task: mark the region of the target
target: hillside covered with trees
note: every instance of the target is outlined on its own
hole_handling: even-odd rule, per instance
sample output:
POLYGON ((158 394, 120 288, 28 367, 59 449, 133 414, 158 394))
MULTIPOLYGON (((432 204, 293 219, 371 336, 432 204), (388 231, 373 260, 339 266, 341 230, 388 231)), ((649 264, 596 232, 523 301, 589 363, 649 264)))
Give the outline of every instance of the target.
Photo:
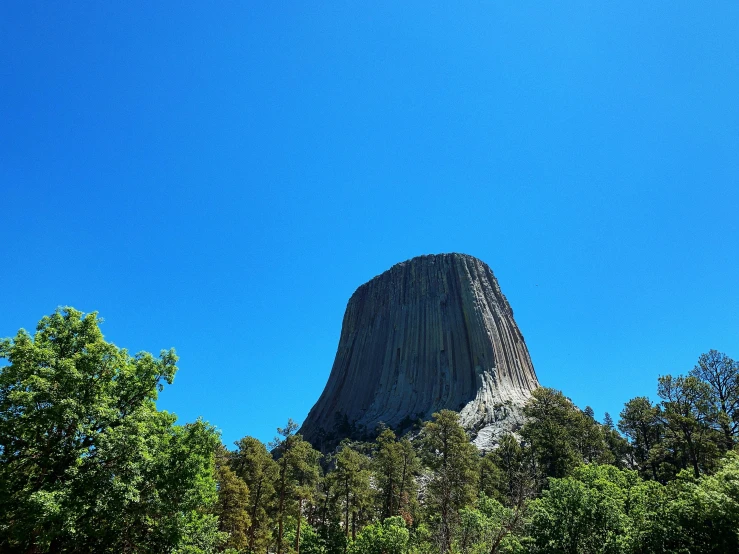
POLYGON ((214 425, 199 420, 179 426, 174 415, 157 409, 156 401, 165 384, 171 384, 177 370, 175 351, 132 354, 103 339, 97 316, 65 307, 42 319, 33 335, 22 330, 0 346, 0 487, 0 553, 92 552, 337 554, 626 553, 724 553, 739 552, 739 363, 712 349, 683 374, 659 377, 655 400, 640 396, 626 402, 616 423, 609 414, 599 423, 590 408, 579 409, 560 390, 538 388, 525 408, 526 422, 516 435, 505 436, 495 450, 482 454, 472 445, 455 412, 443 410, 402 437, 383 427, 372 442, 343 442, 331 454, 323 455, 296 433, 297 425, 289 420, 270 445, 248 436, 224 446, 214 425))

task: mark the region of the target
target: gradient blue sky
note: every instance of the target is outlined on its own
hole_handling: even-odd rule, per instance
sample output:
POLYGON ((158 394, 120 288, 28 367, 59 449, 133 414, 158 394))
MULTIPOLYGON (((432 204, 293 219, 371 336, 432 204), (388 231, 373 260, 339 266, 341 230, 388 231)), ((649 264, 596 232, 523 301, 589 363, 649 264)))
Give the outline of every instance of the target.
POLYGON ((181 370, 158 404, 188 422, 200 415, 220 428, 227 444, 248 433, 268 441, 289 416, 301 422, 322 390, 332 364, 346 302, 356 287, 395 263, 420 254, 456 251, 475 255, 490 264, 514 310, 542 384, 561 389, 579 405, 617 416, 626 399, 655 393, 658 374, 688 372, 700 354, 713 347, 739 358, 739 4, 735 2, 440 2, 359 3, 151 2, 96 3, 4 2, 0 7, 0 172, 3 254, 0 336, 10 336, 62 305, 101 312, 106 338, 133 351, 176 347, 181 370))

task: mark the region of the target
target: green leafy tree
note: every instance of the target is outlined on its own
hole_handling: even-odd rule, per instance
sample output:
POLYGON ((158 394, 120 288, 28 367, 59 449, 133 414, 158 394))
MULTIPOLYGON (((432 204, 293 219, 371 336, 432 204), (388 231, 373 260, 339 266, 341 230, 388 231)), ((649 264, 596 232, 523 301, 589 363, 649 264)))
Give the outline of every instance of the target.
MULTIPOLYGON (((321 478, 317 484, 316 491, 316 498, 313 519, 319 531, 322 535, 326 535, 329 526, 336 524, 341 520, 341 515, 338 513, 339 509, 335 500, 338 493, 335 479, 333 476, 333 471, 329 471, 321 478)), ((329 465, 334 465, 336 459, 331 455, 324 455, 324 464, 329 465)))
POLYGON ((234 473, 230 466, 230 454, 223 445, 219 444, 216 450, 215 462, 216 478, 218 489, 218 498, 215 509, 219 523, 219 530, 229 535, 223 547, 238 550, 244 550, 248 545, 248 539, 247 532, 250 526, 249 510, 250 504, 250 496, 248 487, 244 481, 234 473))
POLYGON ((405 554, 408 552, 409 532, 402 517, 396 516, 386 519, 381 523, 370 524, 364 528, 350 545, 348 550, 350 554, 405 554))
POLYGON ((613 464, 615 460, 612 452, 606 440, 607 436, 603 427, 596 422, 594 418, 583 412, 578 411, 573 416, 573 427, 570 431, 572 440, 579 455, 579 460, 585 463, 613 464))
POLYGON ((247 484, 249 491, 249 514, 250 524, 247 531, 249 552, 265 552, 271 540, 271 521, 270 512, 274 504, 275 484, 279 473, 278 464, 274 460, 263 443, 254 437, 244 437, 235 443, 237 450, 231 454, 231 469, 247 484))
MULTIPOLYGON (((185 515, 180 524, 185 529, 177 546, 172 550, 172 554, 213 554, 219 550, 218 546, 226 541, 226 533, 219 531, 218 517, 214 514, 210 514, 199 511, 194 511, 185 515)), ((132 552, 160 552, 155 548, 146 550, 138 547, 132 552)), ((226 554, 236 554, 232 549, 226 549, 226 554)), ((102 550, 95 550, 92 552, 102 552, 102 550)))
POLYGON ((486 453, 480 460, 479 465, 478 495, 485 495, 500 501, 504 500, 508 487, 508 482, 507 477, 500 465, 498 453, 501 447, 499 444, 497 449, 486 453))
POLYGON ((739 552, 739 456, 733 452, 725 458, 715 475, 704 475, 697 479, 691 479, 686 475, 669 485, 670 496, 668 511, 676 519, 672 529, 673 541, 684 551, 693 554, 715 554, 733 552, 739 552))
POLYGON ((601 430, 606 447, 611 455, 603 458, 603 461, 606 461, 619 468, 623 469, 629 466, 629 461, 631 450, 628 442, 619 432, 614 429, 603 426, 601 430))
POLYGON ((305 502, 312 500, 320 477, 320 463, 321 453, 314 449, 308 442, 301 439, 288 453, 290 466, 291 465, 294 495, 297 501, 295 517, 297 521, 295 543, 295 553, 299 554, 301 541, 301 526, 303 519, 305 502))
POLYGON ((277 554, 281 554, 285 550, 284 536, 285 515, 294 515, 297 521, 295 541, 295 551, 299 552, 303 505, 306 499, 310 497, 320 474, 319 465, 320 453, 313 449, 310 444, 303 439, 301 435, 295 433, 298 425, 290 418, 285 428, 278 428, 278 435, 271 445, 274 452, 279 453, 278 466, 278 475, 276 484, 278 533, 277 538, 277 554))
POLYGON ((378 491, 377 497, 380 504, 380 512, 383 519, 396 515, 396 511, 399 503, 400 477, 399 473, 400 467, 400 457, 395 433, 389 429, 384 429, 375 440, 376 450, 372 465, 373 473, 378 491))
POLYGON ((739 429, 739 362, 735 361, 726 355, 715 350, 711 350, 700 356, 697 364, 691 372, 691 376, 698 378, 709 386, 711 391, 710 400, 713 405, 712 411, 716 413, 717 420, 724 437, 723 450, 730 450, 734 447, 739 429))
POLYGON ((669 553, 714 554, 739 551, 739 463, 736 454, 731 453, 717 473, 694 479, 691 468, 684 470, 678 478, 665 486, 657 482, 642 480, 635 471, 618 469, 611 466, 585 465, 576 469, 571 477, 551 480, 550 488, 531 504, 530 549, 531 553, 592 553, 665 554, 669 553))
MULTIPOLYGON (((340 554, 344 549, 337 550, 331 546, 321 534, 312 526, 306 521, 302 521, 301 526, 300 551, 303 554, 340 554)), ((291 521, 285 533, 286 543, 295 545, 297 542, 297 519, 295 522, 291 521)))
POLYGON ((482 494, 478 499, 475 505, 463 508, 460 513, 460 522, 455 533, 456 538, 455 542, 456 550, 463 554, 492 554, 506 552, 521 552, 523 548, 521 541, 525 520, 523 506, 512 508, 505 507, 499 502, 482 494))
MULTIPOLYGON (((682 545, 684 544, 682 531, 676 521, 675 514, 668 504, 668 488, 656 481, 652 480, 633 479, 633 471, 622 471, 621 475, 625 477, 625 482, 620 480, 615 483, 622 491, 620 509, 623 515, 627 516, 630 528, 628 535, 622 542, 624 546, 624 551, 633 554, 668 554, 686 552, 682 545)), ((611 477, 610 482, 616 481, 611 477)))
POLYGON ((438 537, 441 554, 446 554, 451 548, 454 528, 458 521, 460 510, 471 502, 477 490, 478 468, 478 453, 465 431, 460 424, 458 414, 448 409, 433 414, 433 420, 426 423, 422 432, 422 448, 424 449, 425 461, 432 473, 427 486, 428 504, 438 522, 438 537))
POLYGON ((530 537, 530 552, 579 554, 584 553, 674 554, 715 554, 739 551, 739 456, 732 452, 725 459, 716 473, 694 478, 692 468, 687 469, 666 486, 654 481, 643 481, 635 471, 618 469, 611 466, 585 465, 576 469, 570 477, 551 480, 549 489, 530 505, 531 518, 528 530, 530 537))
POLYGON ((497 448, 486 454, 480 465, 489 469, 485 472, 481 472, 481 481, 480 492, 501 502, 505 505, 512 508, 522 508, 524 503, 535 493, 536 485, 536 477, 531 458, 531 449, 522 447, 515 435, 509 434, 502 437, 497 448), (487 482, 486 486, 482 486, 483 482, 487 482))
POLYGON ((580 467, 573 477, 550 479, 549 489, 542 492, 542 497, 532 502, 530 533, 533 540, 531 552, 553 554, 613 554, 629 551, 629 521, 624 512, 627 495, 625 481, 630 478, 634 481, 638 479, 635 473, 623 473, 611 466, 592 466, 580 467))
POLYGON ((173 350, 163 351, 158 359, 145 352, 133 355, 104 340, 96 313, 85 315, 69 307, 41 319, 33 336, 21 329, 13 339, 0 340, 0 357, 9 363, 0 369, 0 551, 9 552, 172 552, 196 539, 202 552, 214 549, 223 537, 217 532, 217 520, 206 512, 217 498, 213 470, 213 452, 219 441, 215 429, 200 421, 184 426, 174 425, 175 416, 157 410, 154 403, 164 383, 171 383, 175 374, 177 358, 173 350))
POLYGON ((559 391, 544 387, 534 390, 524 409, 527 420, 520 433, 530 448, 537 465, 537 470, 541 477, 563 477, 570 474, 575 467, 583 462, 611 462, 613 458, 607 446, 599 425, 591 418, 578 409, 572 402, 559 391))
POLYGON ((574 467, 581 461, 574 442, 572 438, 577 411, 572 403, 561 392, 546 388, 540 388, 533 391, 531 398, 524 408, 524 412, 527 417, 527 421, 521 431, 522 436, 531 448, 537 462, 538 471, 542 476, 563 477, 571 472, 574 467))
POLYGON ((618 428, 629 440, 634 461, 642 476, 648 476, 656 480, 658 479, 659 467, 660 462, 654 449, 662 439, 664 430, 663 425, 659 418, 659 409, 646 397, 637 397, 627 402, 621 412, 618 428))
POLYGON ((418 489, 416 481, 416 477, 420 470, 421 464, 414 447, 408 438, 403 438, 397 442, 400 464, 400 485, 398 495, 398 508, 396 513, 404 518, 406 525, 411 526, 415 517, 417 505, 417 495, 418 489))
POLYGON ((343 527, 345 516, 342 503, 340 484, 334 475, 336 462, 336 454, 324 455, 323 464, 327 467, 334 467, 334 469, 321 477, 317 483, 314 500, 310 509, 308 519, 315 528, 319 536, 321 543, 327 554, 343 554, 346 550, 348 540, 343 527))
POLYGON ((710 388, 707 384, 692 376, 684 377, 673 377, 669 375, 659 378, 658 394, 662 400, 659 416, 665 427, 667 446, 674 449, 686 459, 685 466, 691 467, 695 477, 714 468, 718 457, 717 438, 715 428, 718 414, 712 401, 710 388))
POLYGON ((272 449, 280 454, 280 458, 278 461, 278 479, 276 484, 277 504, 276 514, 278 527, 277 538, 277 554, 281 554, 284 549, 283 538, 284 540, 284 532, 285 518, 292 488, 291 461, 290 453, 301 440, 295 433, 299 427, 292 419, 288 419, 287 425, 283 428, 277 428, 278 434, 270 445, 272 449))
POLYGON ((336 499, 341 506, 344 516, 344 528, 345 534, 348 538, 351 529, 352 538, 356 538, 357 524, 357 517, 360 511, 370 504, 372 491, 370 485, 369 459, 356 451, 348 444, 344 442, 336 457, 336 467, 332 475, 336 485, 337 494, 336 499))
POLYGON ((612 417, 606 411, 601 429, 606 446, 611 454, 611 459, 610 463, 621 469, 627 467, 630 463, 632 457, 630 444, 616 429, 612 417))
POLYGON ((380 511, 382 519, 397 515, 402 515, 408 524, 412 523, 412 516, 414 501, 416 495, 415 476, 420 468, 419 460, 411 443, 406 439, 398 441, 392 430, 384 429, 376 439, 376 447, 372 465, 374 479, 378 492, 377 496, 380 504, 380 511))
POLYGON ((318 532, 321 546, 325 550, 326 554, 341 554, 346 551, 347 543, 347 539, 343 531, 337 521, 329 521, 320 528, 318 532))

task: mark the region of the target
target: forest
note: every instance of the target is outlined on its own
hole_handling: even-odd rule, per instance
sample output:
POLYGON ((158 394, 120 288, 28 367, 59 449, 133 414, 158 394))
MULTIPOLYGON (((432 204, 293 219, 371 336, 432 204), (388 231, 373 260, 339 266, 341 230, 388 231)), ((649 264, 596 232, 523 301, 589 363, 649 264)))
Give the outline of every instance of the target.
POLYGON ((174 415, 156 408, 157 396, 176 374, 178 357, 173 350, 132 354, 103 339, 97 314, 62 308, 41 319, 34 334, 21 330, 0 345, 0 553, 216 553, 285 554, 724 553, 739 552, 739 363, 714 349, 699 355, 693 368, 657 379, 655 400, 640 396, 627 401, 616 421, 609 415, 597 422, 590 407, 577 408, 562 392, 549 388, 536 389, 525 408, 526 423, 489 452, 479 453, 453 411, 443 410, 399 437, 389 428, 378 428, 372 441, 345 441, 325 456, 302 438, 294 421, 288 421, 269 445, 249 436, 225 446, 213 424, 201 420, 179 425, 174 415))

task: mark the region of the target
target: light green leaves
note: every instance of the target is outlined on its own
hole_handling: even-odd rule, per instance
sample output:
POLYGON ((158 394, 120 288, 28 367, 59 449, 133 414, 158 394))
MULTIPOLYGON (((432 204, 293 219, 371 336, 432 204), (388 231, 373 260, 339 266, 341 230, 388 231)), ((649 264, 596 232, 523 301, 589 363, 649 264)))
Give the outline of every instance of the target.
POLYGON ((14 339, 0 342, 0 356, 10 363, 0 369, 0 544, 24 550, 122 552, 135 550, 169 552, 187 538, 193 526, 192 511, 207 508, 215 499, 215 483, 213 479, 213 452, 219 438, 214 428, 201 421, 184 426, 174 425, 175 416, 157 410, 154 402, 164 383, 171 383, 176 372, 177 357, 173 350, 163 351, 158 359, 145 352, 133 356, 103 339, 96 313, 84 314, 72 308, 63 308, 41 320, 33 337, 21 329, 14 339))

